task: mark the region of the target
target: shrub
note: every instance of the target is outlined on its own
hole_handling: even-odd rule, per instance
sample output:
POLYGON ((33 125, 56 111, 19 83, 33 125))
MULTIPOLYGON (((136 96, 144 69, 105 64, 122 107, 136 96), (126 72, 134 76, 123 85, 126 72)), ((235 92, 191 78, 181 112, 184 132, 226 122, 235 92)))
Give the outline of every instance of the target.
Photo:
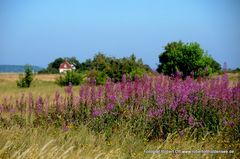
POLYGON ((177 76, 177 72, 180 72, 184 78, 194 73, 194 77, 205 76, 206 76, 212 73, 220 71, 221 67, 221 65, 210 56, 202 49, 198 43, 188 43, 186 44, 181 41, 177 42, 172 42, 167 44, 164 48, 164 52, 159 55, 159 61, 160 63, 157 69, 158 73, 163 73, 170 76, 173 75, 177 76))
POLYGON ((108 77, 106 73, 102 71, 90 70, 92 71, 87 72, 87 78, 91 80, 91 81, 94 80, 95 80, 96 85, 98 85, 105 84, 108 77))
POLYGON ((69 85, 70 82, 73 85, 80 85, 78 84, 82 83, 83 79, 83 76, 79 73, 72 71, 67 71, 65 75, 64 73, 64 76, 61 75, 60 77, 56 79, 56 83, 61 86, 65 86, 69 85))
POLYGON ((20 87, 30 87, 31 83, 33 79, 32 67, 30 65, 26 65, 25 68, 25 76, 21 75, 19 76, 19 80, 17 82, 17 86, 20 87))

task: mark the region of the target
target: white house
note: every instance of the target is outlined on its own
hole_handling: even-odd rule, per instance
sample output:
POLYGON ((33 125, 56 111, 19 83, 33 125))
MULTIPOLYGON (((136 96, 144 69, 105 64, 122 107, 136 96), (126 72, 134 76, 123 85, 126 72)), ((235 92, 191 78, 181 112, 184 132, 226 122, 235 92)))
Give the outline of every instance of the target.
POLYGON ((60 64, 59 71, 61 73, 65 73, 66 71, 70 71, 75 69, 75 66, 68 63, 67 60, 64 60, 64 62, 60 64))

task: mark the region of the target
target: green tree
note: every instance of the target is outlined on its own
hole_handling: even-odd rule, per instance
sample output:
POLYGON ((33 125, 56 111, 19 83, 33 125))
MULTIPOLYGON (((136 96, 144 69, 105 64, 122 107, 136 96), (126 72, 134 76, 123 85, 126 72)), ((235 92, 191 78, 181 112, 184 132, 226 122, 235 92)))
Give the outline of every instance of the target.
POLYGON ((54 62, 49 63, 47 69, 49 73, 59 73, 59 70, 60 64, 64 62, 64 59, 62 58, 58 58, 53 61, 54 62))
POLYGON ((77 59, 76 57, 69 57, 61 58, 62 57, 55 59, 53 62, 49 63, 47 69, 40 70, 39 73, 59 73, 59 70, 60 64, 64 62, 64 60, 67 60, 69 63, 74 65, 76 69, 80 69, 81 68, 81 64, 80 63, 77 59))
POLYGON ((181 41, 177 42, 172 42, 167 44, 164 48, 164 52, 159 55, 159 59, 160 65, 159 63, 157 71, 166 75, 176 75, 178 71, 179 72, 183 74, 181 75, 184 77, 189 76, 193 71, 195 77, 207 75, 214 72, 219 71, 220 71, 221 68, 219 63, 218 63, 202 49, 198 43, 189 43, 185 44, 181 41))
POLYGON ((32 67, 30 65, 26 65, 25 68, 25 74, 24 76, 22 75, 19 76, 19 80, 17 82, 17 86, 20 87, 30 87, 31 83, 33 79, 32 67))
POLYGON ((102 84, 106 81, 107 77, 114 79, 115 82, 121 81, 123 74, 127 74, 133 77, 137 74, 141 76, 143 74, 149 72, 151 70, 149 66, 143 64, 142 59, 137 59, 135 55, 133 54, 129 57, 119 58, 111 57, 107 56, 100 52, 99 53, 95 55, 93 59, 89 59, 84 62, 80 64, 80 69, 78 70, 82 72, 87 71, 87 77, 91 78, 95 78, 97 84, 102 84))
POLYGON ((65 58, 69 63, 74 65, 76 68, 77 69, 81 68, 80 67, 80 62, 75 58, 77 57, 69 57, 71 58, 68 57, 66 58, 65 58))
POLYGON ((58 78, 57 78, 55 82, 59 85, 61 86, 65 86, 69 85, 70 82, 73 85, 78 85, 82 83, 83 82, 83 78, 82 74, 78 73, 74 71, 68 71, 63 75, 62 75, 58 78))

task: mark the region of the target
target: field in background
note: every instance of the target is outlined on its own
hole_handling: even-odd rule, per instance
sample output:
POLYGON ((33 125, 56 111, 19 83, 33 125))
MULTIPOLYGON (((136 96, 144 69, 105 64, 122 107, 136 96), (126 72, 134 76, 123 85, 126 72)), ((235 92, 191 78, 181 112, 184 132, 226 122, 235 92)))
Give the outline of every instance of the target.
POLYGON ((54 95, 54 94, 57 90, 61 92, 65 91, 64 90, 64 88, 57 85, 54 82, 57 77, 59 77, 59 75, 55 74, 38 74, 34 76, 34 79, 32 83, 30 88, 18 88, 16 84, 17 79, 18 81, 19 75, 20 74, 14 73, 0 73, 0 92, 1 92, 0 96, 1 100, 6 96, 12 96, 13 98, 21 96, 22 93, 25 93, 27 96, 31 91, 34 96, 44 96, 42 97, 50 96, 54 95))
MULTIPOLYGON (((18 97, 20 97, 23 92, 27 95, 31 92, 35 97, 37 96, 41 96, 45 97, 47 96, 52 97, 56 91, 63 92, 64 92, 64 87, 61 87, 54 83, 55 79, 60 76, 57 74, 38 74, 34 76, 34 80, 30 88, 18 88, 16 84, 16 82, 19 78, 19 74, 15 73, 0 73, 0 101, 6 96, 12 96, 13 98, 18 97)), ((240 73, 228 73, 228 75, 230 82, 230 86, 240 80, 240 73)), ((74 86, 74 90, 77 94, 80 86, 74 86)), ((216 78, 218 76, 214 74, 212 78, 216 78)))
MULTIPOLYGON (((38 74, 34 76, 35 81, 36 80, 49 81, 55 81, 56 78, 60 76, 57 74, 38 74)), ((18 80, 19 76, 19 74, 17 73, 0 73, 0 81, 14 81, 18 80)))

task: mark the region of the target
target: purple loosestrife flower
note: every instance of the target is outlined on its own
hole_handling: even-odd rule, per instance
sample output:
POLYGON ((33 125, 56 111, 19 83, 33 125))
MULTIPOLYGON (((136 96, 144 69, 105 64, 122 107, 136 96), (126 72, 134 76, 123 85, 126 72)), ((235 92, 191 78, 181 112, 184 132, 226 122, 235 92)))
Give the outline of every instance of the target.
POLYGON ((122 83, 122 96, 124 101, 128 100, 129 96, 129 95, 128 92, 129 94, 128 87, 128 83, 122 83))
POLYGON ((60 109, 60 96, 61 98, 59 91, 56 91, 55 94, 54 102, 56 107, 56 109, 59 113, 60 109))
POLYGON ((80 105, 79 98, 80 97, 74 96, 73 97, 73 101, 72 105, 73 103, 73 107, 76 111, 76 108, 80 105))
POLYGON ((35 105, 36 109, 36 111, 37 115, 40 115, 43 111, 44 101, 42 97, 40 95, 35 103, 36 107, 35 105))
POLYGON ((87 85, 85 87, 84 93, 85 91, 84 96, 84 100, 88 107, 89 106, 91 105, 90 94, 90 90, 91 92, 90 87, 91 86, 87 85))
POLYGON ((228 124, 227 120, 225 119, 223 119, 223 122, 224 126, 227 126, 228 124))
POLYGON ((179 131, 179 134, 181 138, 183 138, 185 133, 185 132, 186 131, 183 130, 179 131))
POLYGON ((63 131, 66 132, 70 129, 69 128, 67 124, 64 124, 62 128, 63 131))
POLYGON ((170 103, 170 108, 174 111, 175 111, 178 105, 178 100, 176 99, 175 98, 171 104, 170 103))
POLYGON ((79 93, 79 97, 80 103, 84 103, 85 101, 85 86, 82 85, 80 88, 79 93))
POLYGON ((122 77, 122 81, 120 81, 124 84, 127 82, 125 73, 122 77))
POLYGON ((96 102, 97 98, 97 91, 95 86, 92 86, 91 89, 91 100, 94 104, 96 102))
POLYGON ((229 124, 230 127, 235 127, 235 123, 232 121, 230 121, 229 124))
POLYGON ((187 117, 187 111, 185 107, 182 107, 179 112, 180 117, 184 119, 188 118, 187 117))
POLYGON ((94 77, 90 79, 90 85, 95 86, 96 84, 96 79, 94 77))
POLYGON ((166 97, 162 96, 163 95, 158 95, 157 98, 157 102, 158 106, 162 106, 166 104, 166 97))
POLYGON ((182 73, 177 70, 176 74, 176 78, 177 80, 182 78, 183 74, 182 76, 182 73))
POLYGON ((150 109, 148 113, 148 116, 151 118, 161 118, 163 114, 163 109, 161 108, 157 108, 159 109, 150 109))
POLYGON ((108 103, 106 108, 109 112, 110 111, 114 108, 114 104, 109 103, 109 105, 108 103))
POLYGON ((92 112, 92 116, 95 118, 103 115, 104 114, 104 110, 99 108, 95 108, 97 107, 93 108, 92 112))
POLYGON ((194 123, 194 118, 191 116, 190 115, 188 119, 188 123, 190 126, 194 126, 195 122, 194 123))
POLYGON ((11 108, 10 107, 9 112, 12 114, 16 113, 16 109, 15 108, 11 108))
POLYGON ((67 95, 72 95, 73 93, 73 87, 71 82, 69 82, 69 85, 65 87, 65 93, 69 94, 67 95))
POLYGON ((121 83, 117 83, 115 86, 115 89, 116 99, 119 103, 120 99, 120 97, 122 92, 120 91, 122 91, 121 88, 121 83))
POLYGON ((231 127, 235 127, 235 123, 232 121, 228 121, 225 119, 224 118, 223 123, 226 127, 227 126, 231 127))

